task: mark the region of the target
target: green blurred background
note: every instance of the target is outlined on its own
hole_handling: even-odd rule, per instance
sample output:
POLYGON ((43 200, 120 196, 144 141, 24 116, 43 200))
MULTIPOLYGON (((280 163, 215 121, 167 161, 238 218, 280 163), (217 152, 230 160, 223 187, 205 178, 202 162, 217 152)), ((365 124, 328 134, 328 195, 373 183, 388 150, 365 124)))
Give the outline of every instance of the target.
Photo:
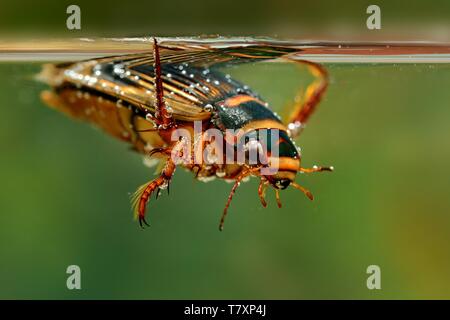
MULTIPOLYGON (((335 173, 299 177, 298 182, 312 190, 317 200, 311 202, 295 189, 282 192, 283 209, 276 208, 273 193, 268 192, 269 208, 260 207, 256 179, 241 186, 231 206, 224 232, 216 230, 231 185, 219 181, 207 183, 195 182, 191 174, 178 169, 168 198, 166 194, 149 205, 150 228, 142 231, 133 220, 129 206, 129 194, 152 176, 153 171, 143 166, 141 157, 128 150, 127 146, 84 124, 73 121, 43 105, 38 94, 47 87, 32 78, 41 69, 39 64, 0 63, 0 141, 2 149, 0 163, 0 298, 137 299, 226 298, 234 299, 385 298, 450 298, 450 262, 449 137, 450 65, 379 65, 327 64, 332 80, 328 94, 297 143, 302 146, 305 166, 316 164, 335 165, 335 173), (66 287, 66 267, 72 264, 80 265, 82 273, 82 291, 69 291, 66 287), (366 267, 373 264, 380 265, 382 274, 382 290, 369 291, 366 286, 366 267)), ((294 37, 385 39, 440 39, 448 37, 449 1, 412 2, 406 7, 399 1, 378 1, 382 9, 383 29, 377 33, 365 29, 365 9, 371 2, 350 0, 344 4, 277 1, 227 3, 209 2, 77 2, 82 8, 82 31, 65 31, 65 8, 72 3, 44 1, 39 7, 32 1, 2 1, 0 8, 0 33, 3 37, 68 36, 193 35, 219 33, 225 35, 274 35, 294 37)), ((294 95, 296 88, 310 80, 306 71, 280 64, 260 64, 229 70, 233 75, 254 88, 278 110, 294 95)))
POLYGON ((87 0, 67 1, 43 0, 38 3, 32 0, 2 0, 0 4, 0 33, 3 37, 32 36, 107 36, 180 36, 209 35, 234 36, 238 35, 253 36, 276 36, 309 39, 326 38, 367 40, 383 38, 387 40, 401 39, 432 40, 450 40, 449 30, 450 2, 446 0, 423 1, 385 0, 372 1, 366 0, 349 0, 338 2, 331 0, 308 1, 302 0, 252 0, 230 1, 193 0, 151 1, 146 0, 108 1, 103 0, 95 1, 87 0), (67 31, 66 26, 66 8, 72 4, 80 5, 82 16, 82 30, 67 31), (372 3, 381 7, 382 29, 374 31, 366 29, 366 9, 372 3))

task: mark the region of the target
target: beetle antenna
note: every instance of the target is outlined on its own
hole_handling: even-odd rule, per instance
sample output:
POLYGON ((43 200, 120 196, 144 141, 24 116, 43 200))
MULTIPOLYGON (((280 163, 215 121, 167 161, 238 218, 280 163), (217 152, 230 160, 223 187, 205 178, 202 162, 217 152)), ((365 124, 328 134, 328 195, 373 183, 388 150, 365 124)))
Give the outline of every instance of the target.
POLYGON ((301 168, 298 170, 297 171, 305 173, 323 172, 324 171, 334 171, 334 167, 332 166, 329 167, 313 166, 313 168, 301 168))
POLYGON ((291 182, 290 185, 291 185, 295 188, 301 191, 311 200, 315 199, 314 198, 311 192, 307 189, 301 186, 294 182, 291 182))

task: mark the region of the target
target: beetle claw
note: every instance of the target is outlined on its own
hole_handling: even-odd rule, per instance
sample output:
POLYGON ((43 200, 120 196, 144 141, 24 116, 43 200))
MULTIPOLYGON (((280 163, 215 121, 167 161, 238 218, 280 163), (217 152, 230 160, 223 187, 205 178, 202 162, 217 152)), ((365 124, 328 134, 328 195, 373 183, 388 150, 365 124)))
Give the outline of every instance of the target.
POLYGON ((145 226, 149 227, 150 226, 145 219, 145 217, 139 217, 139 223, 141 228, 145 229, 145 226))

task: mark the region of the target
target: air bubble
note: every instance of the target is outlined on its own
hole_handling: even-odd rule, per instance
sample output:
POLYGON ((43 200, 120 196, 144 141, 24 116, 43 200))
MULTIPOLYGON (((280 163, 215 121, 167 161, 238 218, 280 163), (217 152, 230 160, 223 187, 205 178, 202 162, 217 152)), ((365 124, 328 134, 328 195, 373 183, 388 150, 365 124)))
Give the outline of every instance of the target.
POLYGON ((166 117, 169 118, 172 116, 173 110, 170 106, 166 106, 166 110, 168 114, 167 115, 166 117))
POLYGON ((226 174, 226 172, 224 171, 216 171, 216 176, 220 178, 223 178, 226 174))
POLYGON ((211 104, 206 104, 208 105, 205 105, 204 109, 206 110, 204 111, 211 112, 215 109, 214 108, 211 104))
POLYGON ((117 64, 116 66, 115 64, 113 71, 115 74, 119 74, 119 75, 124 73, 125 72, 124 69, 123 65, 119 64, 117 64))

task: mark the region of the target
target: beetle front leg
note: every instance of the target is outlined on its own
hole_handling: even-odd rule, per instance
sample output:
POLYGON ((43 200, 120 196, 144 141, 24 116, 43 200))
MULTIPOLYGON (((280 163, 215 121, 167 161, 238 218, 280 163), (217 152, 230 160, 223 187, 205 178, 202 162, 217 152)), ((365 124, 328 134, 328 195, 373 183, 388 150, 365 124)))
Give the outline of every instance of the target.
POLYGON ((296 98, 293 108, 288 118, 288 133, 293 138, 297 137, 301 132, 304 126, 317 107, 328 86, 328 74, 325 68, 319 64, 304 60, 296 60, 288 59, 291 61, 297 63, 306 65, 312 75, 316 78, 307 88, 304 94, 299 94, 296 98))

